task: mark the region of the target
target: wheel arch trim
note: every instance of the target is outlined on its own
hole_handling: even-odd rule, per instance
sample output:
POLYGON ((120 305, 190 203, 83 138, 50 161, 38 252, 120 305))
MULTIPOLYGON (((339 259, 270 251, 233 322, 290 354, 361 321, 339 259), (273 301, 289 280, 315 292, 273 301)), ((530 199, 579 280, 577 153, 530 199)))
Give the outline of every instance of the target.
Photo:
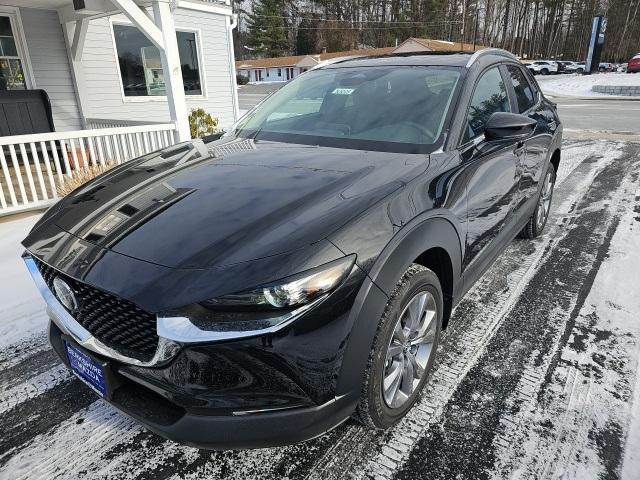
POLYGON ((453 276, 453 296, 456 297, 463 287, 461 268, 462 254, 460 236, 454 226, 455 216, 446 210, 435 210, 427 214, 418 216, 398 232, 385 247, 375 262, 357 296, 350 313, 349 320, 351 327, 343 355, 336 387, 336 395, 350 395, 359 396, 371 349, 380 319, 389 298, 398 280, 411 263, 424 252, 432 248, 441 248, 447 251, 452 264, 453 276))

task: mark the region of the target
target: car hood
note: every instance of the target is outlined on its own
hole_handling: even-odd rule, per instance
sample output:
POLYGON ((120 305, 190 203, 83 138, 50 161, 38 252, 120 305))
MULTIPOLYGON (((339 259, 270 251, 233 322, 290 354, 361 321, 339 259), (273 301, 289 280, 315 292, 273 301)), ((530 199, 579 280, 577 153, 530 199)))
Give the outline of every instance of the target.
POLYGON ((42 220, 99 247, 137 259, 163 266, 177 268, 201 268, 228 265, 295 250, 320 240, 425 170, 428 165, 428 156, 343 149, 268 142, 254 142, 250 139, 230 138, 207 144, 199 140, 178 145, 127 163, 90 182, 66 197, 48 212, 42 220))

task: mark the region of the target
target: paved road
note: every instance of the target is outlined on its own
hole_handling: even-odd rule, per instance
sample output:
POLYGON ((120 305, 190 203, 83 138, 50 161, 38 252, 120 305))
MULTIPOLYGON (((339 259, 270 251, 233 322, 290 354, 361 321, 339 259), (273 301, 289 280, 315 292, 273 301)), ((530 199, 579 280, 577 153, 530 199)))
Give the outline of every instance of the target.
POLYGON ((571 130, 589 130, 640 134, 640 101, 596 99, 581 99, 554 97, 550 99, 557 103, 560 117, 566 129, 571 130))
POLYGON ((259 103, 263 99, 268 95, 282 87, 286 82, 276 82, 274 83, 251 85, 240 86, 238 92, 240 110, 245 111, 249 110, 259 103))
POLYGON ((640 353, 640 301, 635 284, 640 266, 640 187, 640 145, 595 141, 565 142, 551 217, 545 235, 535 241, 515 240, 456 308, 449 328, 445 331, 434 372, 420 402, 400 424, 385 434, 373 433, 350 421, 321 437, 301 445, 253 451, 211 453, 177 445, 148 432, 104 403, 63 368, 47 345, 44 333, 46 322, 41 305, 25 293, 22 303, 8 309, 0 302, 0 408, 0 479, 163 479, 167 478, 300 479, 376 478, 389 479, 517 478, 522 479, 580 478, 588 480, 602 478, 636 479, 640 466, 640 379, 637 372, 640 353))

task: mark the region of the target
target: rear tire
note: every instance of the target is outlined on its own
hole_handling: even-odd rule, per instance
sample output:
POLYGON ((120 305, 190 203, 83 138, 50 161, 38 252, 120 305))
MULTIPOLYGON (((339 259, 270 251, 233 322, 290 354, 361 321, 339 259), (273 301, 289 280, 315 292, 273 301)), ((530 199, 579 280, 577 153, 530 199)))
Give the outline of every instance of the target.
POLYGON ((556 175, 553 165, 549 164, 544 179, 544 183, 538 198, 537 204, 533 214, 524 228, 520 233, 520 237, 530 239, 536 238, 541 235, 548 220, 555 183, 556 175))
POLYGON ((549 70, 547 68, 543 68, 541 71, 542 76, 543 75, 547 75, 549 74, 549 70))
POLYGON ((440 282, 434 272, 418 264, 412 264, 397 283, 381 317, 370 354, 359 404, 353 417, 367 427, 376 430, 384 430, 394 425, 408 412, 418 399, 431 370, 439 340, 443 311, 443 296, 440 282))

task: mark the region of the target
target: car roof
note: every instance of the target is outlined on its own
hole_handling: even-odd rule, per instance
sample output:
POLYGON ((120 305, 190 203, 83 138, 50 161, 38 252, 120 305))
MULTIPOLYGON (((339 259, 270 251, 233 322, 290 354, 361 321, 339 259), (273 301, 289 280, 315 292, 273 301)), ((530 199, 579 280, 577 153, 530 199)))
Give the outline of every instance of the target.
POLYGON ((473 54, 464 52, 453 53, 447 52, 414 52, 412 53, 392 54, 377 56, 348 58, 334 62, 321 68, 328 69, 336 68, 353 67, 390 66, 446 66, 465 67, 471 58, 473 54))

